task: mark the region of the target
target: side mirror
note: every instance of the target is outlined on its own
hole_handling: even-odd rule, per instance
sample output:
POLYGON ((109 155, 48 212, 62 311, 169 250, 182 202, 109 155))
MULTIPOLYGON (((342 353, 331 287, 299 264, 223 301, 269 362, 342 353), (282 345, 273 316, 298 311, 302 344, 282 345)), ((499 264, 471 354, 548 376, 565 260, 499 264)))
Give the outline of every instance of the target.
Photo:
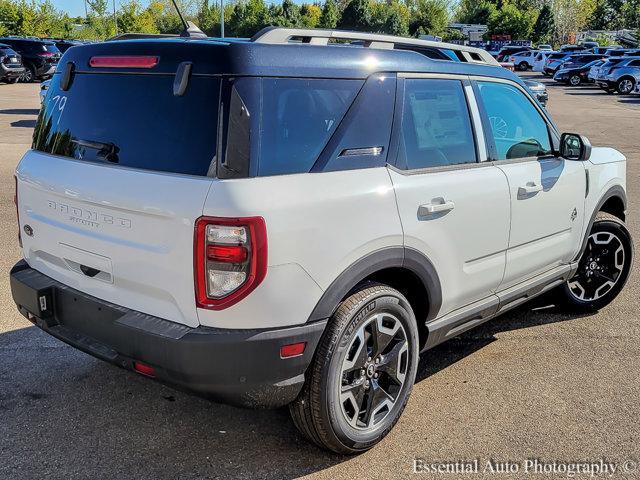
POLYGON ((592 147, 588 139, 582 135, 571 133, 562 133, 560 141, 560 155, 569 160, 587 161, 590 158, 592 147))

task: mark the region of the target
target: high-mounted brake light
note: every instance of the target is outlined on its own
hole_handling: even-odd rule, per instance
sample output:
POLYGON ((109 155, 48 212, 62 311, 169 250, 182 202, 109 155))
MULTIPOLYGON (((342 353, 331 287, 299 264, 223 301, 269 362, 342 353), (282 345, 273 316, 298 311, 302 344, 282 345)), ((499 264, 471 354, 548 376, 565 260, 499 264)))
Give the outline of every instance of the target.
POLYGON ((153 68, 159 63, 159 56, 92 56, 89 61, 89 65, 94 68, 153 68))
POLYGON ((266 275, 267 265, 267 243, 266 226, 263 217, 226 218, 210 217, 201 217, 196 221, 195 228, 194 255, 194 266, 196 301, 197 307, 215 310, 219 310, 229 307, 244 298, 260 284, 266 275))
POLYGON ((19 246, 21 247, 24 245, 22 244, 21 231, 19 214, 18 195, 18 181, 17 176, 14 175, 15 185, 14 196, 13 200, 16 208, 16 212, 18 227, 18 238, 19 246))

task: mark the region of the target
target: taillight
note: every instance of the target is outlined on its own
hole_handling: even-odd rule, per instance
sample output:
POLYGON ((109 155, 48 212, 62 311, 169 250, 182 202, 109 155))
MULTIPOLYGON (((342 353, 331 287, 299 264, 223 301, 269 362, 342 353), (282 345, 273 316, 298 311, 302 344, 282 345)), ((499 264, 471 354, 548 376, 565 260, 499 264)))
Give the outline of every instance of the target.
POLYGON ((158 64, 159 58, 158 56, 95 56, 90 58, 89 65, 94 68, 153 68, 158 64))
POLYGON ((46 52, 42 53, 38 53, 37 55, 40 57, 53 57, 54 55, 54 54, 49 52, 46 52))
POLYGON ((194 262, 196 301, 198 307, 215 310, 219 310, 229 307, 244 298, 260 284, 266 275, 267 267, 267 245, 266 226, 263 217, 226 218, 210 217, 201 217, 195 223, 194 262))
POLYGON ((18 181, 17 176, 14 175, 15 185, 14 196, 13 200, 16 208, 16 212, 18 227, 18 238, 19 246, 22 247, 21 231, 19 215, 18 196, 18 181))

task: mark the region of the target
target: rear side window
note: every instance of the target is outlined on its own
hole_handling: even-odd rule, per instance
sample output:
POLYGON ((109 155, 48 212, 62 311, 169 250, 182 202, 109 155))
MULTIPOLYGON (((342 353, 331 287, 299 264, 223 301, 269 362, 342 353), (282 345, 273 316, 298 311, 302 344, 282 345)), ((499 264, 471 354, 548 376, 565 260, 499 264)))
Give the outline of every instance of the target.
POLYGON ((216 152, 218 104, 220 82, 218 78, 192 76, 184 96, 173 95, 174 75, 91 74, 79 73, 73 76, 73 81, 68 91, 62 91, 59 86, 61 74, 54 75, 46 101, 39 115, 34 135, 33 148, 39 151, 84 161, 105 163, 142 169, 193 175, 207 175, 216 152))
POLYGON ((363 82, 358 80, 264 78, 262 82, 262 112, 260 124, 260 143, 257 176, 263 176, 309 172, 331 136, 354 99, 363 82))
POLYGON ((461 82, 457 80, 419 79, 406 79, 405 84, 402 123, 402 139, 397 168, 409 170, 476 162, 476 151, 466 99, 461 82))

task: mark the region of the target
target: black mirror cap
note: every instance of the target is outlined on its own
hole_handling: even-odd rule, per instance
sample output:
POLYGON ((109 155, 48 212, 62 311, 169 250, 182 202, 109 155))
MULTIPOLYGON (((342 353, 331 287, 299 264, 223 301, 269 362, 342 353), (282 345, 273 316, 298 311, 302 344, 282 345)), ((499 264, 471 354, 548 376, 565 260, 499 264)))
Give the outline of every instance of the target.
POLYGON ((574 133, 562 133, 560 140, 560 156, 568 160, 587 161, 591 155, 592 147, 588 138, 582 135, 574 133))

